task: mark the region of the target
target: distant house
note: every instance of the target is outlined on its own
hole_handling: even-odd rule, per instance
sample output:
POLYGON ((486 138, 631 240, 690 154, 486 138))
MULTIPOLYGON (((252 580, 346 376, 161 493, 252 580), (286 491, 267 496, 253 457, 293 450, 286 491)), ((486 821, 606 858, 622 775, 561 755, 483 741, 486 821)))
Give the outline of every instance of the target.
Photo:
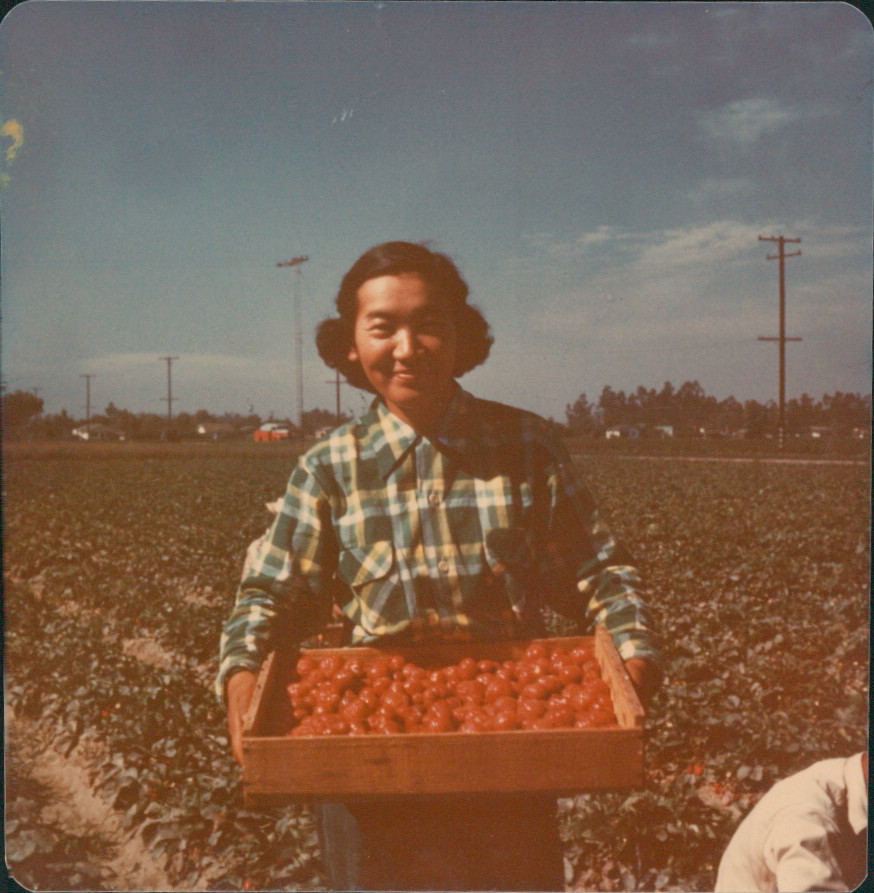
POLYGON ((85 441, 91 441, 114 442, 125 440, 125 435, 121 432, 102 423, 91 423, 74 428, 71 433, 75 437, 85 441))
POLYGON ((268 422, 263 424, 254 433, 254 438, 256 442, 267 442, 287 439, 292 435, 288 424, 282 423, 268 422))
POLYGON ((637 439, 641 436, 639 429, 633 426, 625 425, 617 425, 606 429, 605 434, 606 439, 637 439))
POLYGON ((216 440, 224 439, 232 437, 236 435, 237 431, 235 427, 229 423, 217 422, 206 422, 198 424, 196 431, 199 436, 209 439, 216 440))
POLYGON ((830 436, 834 433, 830 427, 822 426, 810 426, 805 433, 804 431, 804 436, 814 439, 822 439, 830 436))
POLYGON ((655 437, 674 437, 674 428, 670 425, 654 425, 651 430, 655 437))

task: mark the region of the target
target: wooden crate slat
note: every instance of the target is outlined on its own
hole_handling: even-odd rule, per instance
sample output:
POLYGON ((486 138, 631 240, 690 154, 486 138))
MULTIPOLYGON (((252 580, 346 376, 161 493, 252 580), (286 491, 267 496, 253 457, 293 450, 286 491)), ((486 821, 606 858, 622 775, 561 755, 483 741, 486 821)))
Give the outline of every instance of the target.
POLYGON ((625 728, 643 728, 645 713, 632 682, 607 630, 598 626, 595 635, 595 655, 600 665, 603 677, 610 687, 614 710, 621 726, 625 728))
MULTIPOLYGON (((298 653, 270 656, 262 668, 244 728, 244 799, 248 805, 264 805, 297 796, 321 798, 366 795, 451 794, 548 791, 561 792, 634 788, 643 785, 643 709, 609 635, 538 640, 550 646, 560 645, 570 648, 582 643, 592 646, 613 699, 619 725, 589 729, 566 729, 550 731, 517 730, 505 732, 377 735, 322 737, 292 737, 279 734, 272 716, 285 700, 284 687, 290 679, 298 653)), ((358 655, 369 661, 382 653, 399 653, 421 665, 455 663, 463 657, 513 659, 521 657, 530 641, 441 641, 407 645, 387 644, 385 648, 319 648, 303 652, 318 657, 337 654, 347 657, 358 655)))
POLYGON ((259 673, 251 702, 243 721, 243 737, 265 734, 265 718, 269 709, 268 702, 274 690, 278 685, 277 677, 279 670, 279 662, 276 652, 271 651, 268 655, 259 673))

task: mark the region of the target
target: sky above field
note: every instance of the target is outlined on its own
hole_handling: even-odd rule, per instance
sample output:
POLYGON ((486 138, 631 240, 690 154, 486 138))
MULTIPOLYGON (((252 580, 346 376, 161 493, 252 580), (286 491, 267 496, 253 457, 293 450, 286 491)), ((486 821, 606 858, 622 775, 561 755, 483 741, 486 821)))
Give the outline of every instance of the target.
MULTIPOLYGON (((871 390, 872 25, 857 9, 842 3, 291 3, 36 0, 14 8, 0 26, 2 81, 2 381, 8 390, 37 390, 48 411, 84 415, 88 380, 93 414, 111 403, 133 411, 167 413, 167 355, 172 361, 173 411, 249 412, 296 419, 295 271, 276 264, 305 254, 297 286, 302 309, 304 408, 334 408, 333 373, 320 362, 313 341, 314 326, 331 312, 341 276, 364 250, 387 239, 425 240, 454 258, 496 336, 491 358, 460 382, 479 396, 519 405, 559 420, 578 395, 697 380, 709 395, 765 401, 778 398, 778 349, 757 338, 779 334, 777 246, 758 236, 802 239, 786 262, 786 335, 804 339, 787 345, 787 397, 871 390)), ((341 408, 356 413, 366 404, 362 392, 343 386, 341 408)))

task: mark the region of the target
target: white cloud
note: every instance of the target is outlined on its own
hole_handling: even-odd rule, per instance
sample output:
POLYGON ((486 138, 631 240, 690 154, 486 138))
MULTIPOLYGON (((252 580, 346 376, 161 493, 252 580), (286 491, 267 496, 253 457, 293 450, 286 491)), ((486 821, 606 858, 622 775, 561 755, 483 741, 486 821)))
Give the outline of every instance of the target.
POLYGON ((607 226, 601 226, 593 232, 586 233, 579 237, 577 244, 582 247, 587 247, 591 245, 600 245, 616 239, 622 235, 615 227, 607 226))
POLYGON ((702 225, 661 231, 653 234, 653 242, 639 254, 636 260, 636 266, 653 274, 693 268, 710 269, 742 259, 747 260, 761 230, 756 226, 728 220, 721 220, 702 225))
POLYGON ((609 226, 600 226, 571 240, 561 240, 542 233, 528 240, 529 247, 541 258, 528 257, 518 263, 533 276, 539 263, 550 263, 552 276, 563 274, 578 281, 583 277, 588 291, 607 296, 624 293, 653 293, 661 283, 674 292, 688 293, 699 285, 694 273, 711 278, 729 263, 748 261, 757 246, 757 236, 764 231, 760 225, 725 219, 692 226, 650 231, 628 231, 609 226), (690 284, 686 287, 682 286, 683 279, 690 284))
MULTIPOLYGON (((806 256, 820 260, 860 256, 860 249, 866 252, 871 236, 858 227, 842 226, 824 226, 809 218, 789 223, 771 220, 749 223, 728 217, 690 226, 635 232, 603 224, 572 239, 561 239, 543 231, 523 239, 537 257, 518 258, 516 262, 531 270, 539 263, 562 260, 570 264, 599 259, 599 270, 613 276, 634 270, 649 277, 695 268, 712 271, 727 264, 747 261, 758 256, 756 252, 771 253, 772 244, 759 242, 759 235, 766 238, 783 234, 790 238, 802 238, 802 245, 787 245, 787 251, 802 249, 806 256)), ((591 282, 591 266, 585 278, 591 282)))
MULTIPOLYGON (((522 241, 528 248, 550 260, 559 261, 571 261, 595 254, 601 256, 605 248, 615 252, 625 250, 646 241, 650 238, 649 234, 624 231, 614 226, 600 225, 596 229, 585 232, 576 238, 571 240, 556 238, 552 233, 542 232, 522 236, 522 241)), ((530 264, 531 258, 513 258, 513 263, 526 266, 530 264)))
MULTIPOLYGON (((543 290, 550 298, 539 302, 528 321, 531 328, 556 343, 583 339, 600 349, 659 341, 674 346, 713 343, 721 338, 742 340, 766 333, 775 325, 777 265, 765 262, 774 246, 757 238, 777 234, 803 238, 803 246, 789 245, 786 250, 806 249, 805 267, 792 267, 793 308, 797 314, 810 299, 821 308, 825 299, 847 305, 847 316, 858 318, 863 311, 857 297, 870 287, 870 262, 854 263, 850 270, 842 270, 840 283, 834 280, 835 263, 858 251, 865 234, 846 227, 822 227, 809 220, 788 228, 772 221, 754 224, 728 219, 697 225, 645 232, 628 232, 604 226, 563 243, 540 233, 543 290)), ((534 261, 529 258, 524 275, 538 279, 534 261)))
POLYGON ((735 100, 718 109, 703 112, 698 123, 705 137, 722 142, 734 143, 742 147, 749 147, 765 136, 774 134, 811 113, 810 111, 797 106, 787 106, 774 99, 762 97, 735 100))

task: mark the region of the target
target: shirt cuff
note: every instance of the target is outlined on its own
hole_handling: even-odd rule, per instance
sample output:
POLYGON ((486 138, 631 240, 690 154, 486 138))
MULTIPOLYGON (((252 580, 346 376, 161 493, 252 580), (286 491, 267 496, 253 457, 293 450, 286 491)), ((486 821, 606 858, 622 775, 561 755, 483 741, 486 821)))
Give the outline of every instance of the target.
POLYGON ((218 701, 223 707, 227 707, 226 694, 228 680, 235 673, 242 670, 249 670, 257 675, 260 671, 261 665, 256 661, 242 657, 228 657, 222 662, 214 684, 214 690, 218 701))
POLYGON ((620 657, 624 661, 637 658, 645 660, 654 666, 659 672, 660 676, 664 676, 664 659, 653 643, 649 638, 629 638, 616 643, 620 657))

